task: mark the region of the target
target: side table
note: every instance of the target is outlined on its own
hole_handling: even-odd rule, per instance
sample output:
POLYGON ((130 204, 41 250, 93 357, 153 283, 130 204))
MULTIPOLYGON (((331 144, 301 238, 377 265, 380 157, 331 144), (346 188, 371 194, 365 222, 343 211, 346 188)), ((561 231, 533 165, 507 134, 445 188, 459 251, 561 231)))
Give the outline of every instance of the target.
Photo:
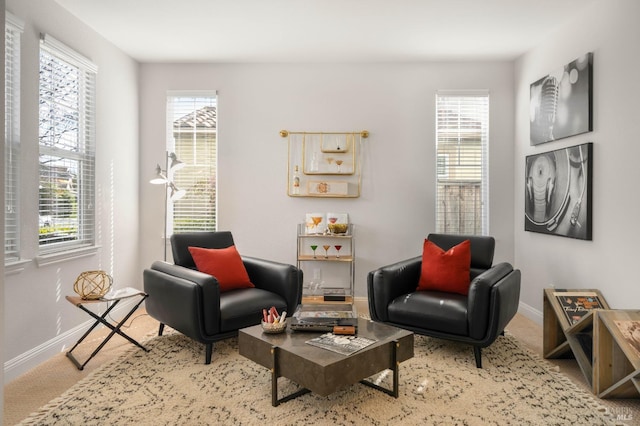
POLYGON ((544 358, 560 358, 574 356, 582 372, 590 387, 593 386, 593 318, 597 311, 610 308, 601 292, 596 289, 545 289, 543 299, 544 330, 543 349, 544 358))
POLYGON ((640 310, 609 310, 607 311, 598 311, 594 316, 593 327, 594 331, 593 354, 593 391, 600 398, 637 398, 640 394, 640 310))
MULTIPOLYGON (((574 355, 571 350, 578 347, 573 339, 568 339, 566 335, 573 335, 577 332, 586 333, 585 326, 592 321, 591 315, 594 309, 611 309, 600 291, 596 289, 560 289, 546 288, 543 294, 543 352, 544 358, 560 358, 574 355)), ((588 375, 585 370, 583 367, 583 372, 588 375)), ((581 362, 581 356, 577 360, 581 362)))
POLYGON ((148 352, 149 350, 121 330, 123 325, 148 296, 146 293, 133 288, 129 287, 113 291, 98 299, 83 299, 79 296, 66 296, 66 299, 71 303, 88 314, 96 320, 93 324, 65 355, 74 363, 79 370, 83 370, 85 366, 105 345, 116 333, 123 337, 133 344, 148 352), (109 334, 92 353, 84 363, 80 363, 72 353, 76 348, 100 323, 111 329, 109 334), (121 300, 139 297, 138 301, 130 310, 123 319, 116 323, 112 324, 106 319, 108 314, 118 305, 121 300), (99 316, 84 306, 98 303, 111 303, 101 316, 99 316))

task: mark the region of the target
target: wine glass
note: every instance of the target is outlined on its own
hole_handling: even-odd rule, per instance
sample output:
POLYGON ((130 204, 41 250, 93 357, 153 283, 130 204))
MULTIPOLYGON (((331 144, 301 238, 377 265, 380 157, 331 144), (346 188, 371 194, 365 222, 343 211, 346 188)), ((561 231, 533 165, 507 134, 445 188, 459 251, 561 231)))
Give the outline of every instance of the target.
POLYGON ((336 166, 337 164, 337 169, 338 173, 341 172, 341 165, 343 164, 343 160, 335 160, 336 166))
POLYGON ((323 245, 323 247, 325 251, 325 259, 328 258, 328 249, 332 246, 328 245, 323 245))
POLYGON ((342 247, 342 245, 336 245, 334 246, 337 252, 336 254, 336 258, 337 258, 341 257, 339 256, 339 252, 342 247))
POLYGON ((315 260, 316 256, 316 250, 318 246, 314 244, 315 245, 310 245, 310 246, 313 251, 313 257, 315 260))

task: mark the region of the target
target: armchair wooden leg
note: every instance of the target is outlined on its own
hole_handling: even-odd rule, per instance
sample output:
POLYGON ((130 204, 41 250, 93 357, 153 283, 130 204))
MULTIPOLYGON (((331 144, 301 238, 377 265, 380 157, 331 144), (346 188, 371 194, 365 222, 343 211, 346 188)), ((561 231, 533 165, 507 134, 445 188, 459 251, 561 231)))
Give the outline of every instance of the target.
POLYGON ((213 347, 213 343, 208 343, 207 345, 206 343, 205 358, 205 364, 210 364, 211 362, 213 347))
POLYGON ((162 336, 165 324, 161 323, 160 323, 159 327, 158 336, 162 336))
POLYGON ((476 363, 476 367, 478 368, 482 368, 481 357, 481 348, 477 346, 474 346, 474 352, 476 363))

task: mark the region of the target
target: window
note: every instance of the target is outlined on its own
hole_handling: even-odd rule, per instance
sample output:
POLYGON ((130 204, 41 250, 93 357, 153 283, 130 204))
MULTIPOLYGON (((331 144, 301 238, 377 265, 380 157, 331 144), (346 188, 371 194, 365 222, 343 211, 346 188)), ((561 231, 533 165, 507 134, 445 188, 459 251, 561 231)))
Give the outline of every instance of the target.
POLYGON ((436 164, 437 176, 439 179, 442 178, 447 178, 448 176, 448 154, 442 154, 438 153, 436 159, 437 163, 436 164))
POLYGON ((95 137, 95 83, 97 68, 88 60, 48 35, 42 35, 40 49, 39 114, 39 244, 41 252, 46 253, 95 245, 95 137))
POLYGON ((169 219, 167 225, 167 235, 182 232, 216 230, 216 217, 217 131, 217 98, 215 92, 199 92, 197 93, 170 93, 167 98, 167 151, 175 153, 177 158, 186 165, 182 168, 177 170, 171 179, 180 190, 186 191, 183 197, 167 205, 169 219))
POLYGON ((486 235, 488 231, 488 127, 489 96, 487 92, 437 92, 436 100, 436 232, 458 234, 486 235))
POLYGON ((5 200, 5 262, 19 259, 20 241, 19 242, 20 214, 19 186, 20 132, 20 42, 22 30, 22 24, 8 12, 6 16, 5 39, 5 153, 4 157, 5 165, 5 188, 4 192, 5 200))

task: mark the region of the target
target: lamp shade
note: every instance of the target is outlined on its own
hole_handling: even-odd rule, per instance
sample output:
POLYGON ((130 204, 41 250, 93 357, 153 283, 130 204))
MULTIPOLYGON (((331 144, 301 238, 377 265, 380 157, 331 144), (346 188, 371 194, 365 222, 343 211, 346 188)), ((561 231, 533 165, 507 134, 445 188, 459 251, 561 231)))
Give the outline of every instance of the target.
POLYGON ((158 164, 156 168, 156 175, 152 180, 151 178, 150 183, 155 184, 166 184, 168 181, 159 164, 158 164))
POLYGON ((171 201, 177 201, 184 197, 186 194, 186 190, 175 190, 177 191, 172 191, 171 198, 170 196, 171 201))
POLYGON ((181 169, 185 167, 186 164, 179 160, 177 158, 176 154, 172 152, 173 153, 169 153, 169 158, 171 159, 171 163, 169 169, 173 171, 176 171, 181 169))

